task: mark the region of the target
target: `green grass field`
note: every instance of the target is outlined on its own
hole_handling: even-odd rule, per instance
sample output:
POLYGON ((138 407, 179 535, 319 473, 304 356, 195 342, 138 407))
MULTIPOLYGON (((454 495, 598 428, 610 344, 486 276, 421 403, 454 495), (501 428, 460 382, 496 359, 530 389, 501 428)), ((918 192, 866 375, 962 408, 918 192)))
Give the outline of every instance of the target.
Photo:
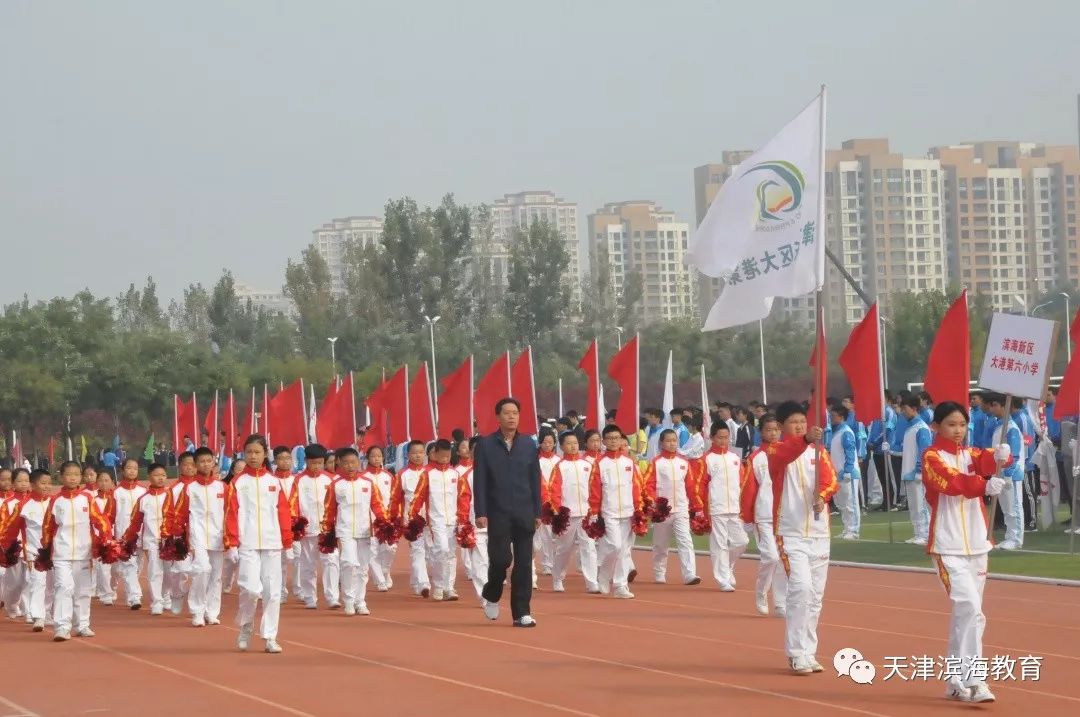
MULTIPOLYGON (((873 564, 908 566, 930 568, 931 564, 924 547, 903 543, 914 535, 907 512, 887 513, 875 512, 863 515, 859 541, 844 541, 839 539, 841 525, 837 516, 832 516, 833 538, 831 554, 833 560, 873 564), (893 519, 893 543, 889 542, 889 515, 893 519)), ((1046 578, 1080 580, 1080 536, 1076 536, 1076 554, 1069 555, 1069 536, 1064 533, 1064 526, 1054 526, 1051 530, 1028 533, 1024 535, 1024 550, 1011 552, 996 550, 990 554, 989 567, 991 573, 1046 578)), ((700 550, 708 550, 708 536, 695 536, 695 546, 700 550)), ((651 545, 651 536, 638 539, 638 545, 651 545)), ((1003 540, 1003 531, 996 531, 995 542, 1003 540)), ((752 537, 750 553, 757 550, 752 537)), ((1060 520, 1065 518, 1067 514, 1061 513, 1060 520)))

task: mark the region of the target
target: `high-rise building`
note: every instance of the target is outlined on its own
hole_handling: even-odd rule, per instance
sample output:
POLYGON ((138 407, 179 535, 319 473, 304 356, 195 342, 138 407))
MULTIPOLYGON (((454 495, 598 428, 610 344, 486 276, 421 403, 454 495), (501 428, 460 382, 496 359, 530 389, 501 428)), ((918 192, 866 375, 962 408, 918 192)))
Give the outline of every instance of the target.
POLYGON ((243 305, 250 300, 252 307, 261 308, 272 314, 279 314, 294 320, 299 317, 295 303, 281 291, 273 291, 257 289, 242 281, 236 280, 234 284, 234 292, 243 305))
POLYGON ((338 294, 345 292, 343 275, 346 249, 350 241, 358 242, 361 246, 370 247, 378 246, 382 236, 384 221, 382 217, 372 216, 352 216, 343 218, 334 219, 313 231, 313 242, 317 251, 327 264, 330 270, 332 291, 338 294))
POLYGON ((641 200, 607 204, 588 217, 589 247, 590 264, 595 278, 600 261, 606 257, 610 271, 612 288, 618 296, 625 289, 628 277, 634 272, 641 277, 642 299, 638 306, 638 316, 644 323, 695 316, 695 280, 684 260, 688 242, 689 224, 677 220, 674 212, 664 210, 651 201, 641 200))

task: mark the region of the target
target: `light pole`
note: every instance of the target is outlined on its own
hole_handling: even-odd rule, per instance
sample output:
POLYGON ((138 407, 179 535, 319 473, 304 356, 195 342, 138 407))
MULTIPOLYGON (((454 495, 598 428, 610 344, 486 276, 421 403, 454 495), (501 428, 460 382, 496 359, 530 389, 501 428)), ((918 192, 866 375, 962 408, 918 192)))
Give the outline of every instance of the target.
POLYGON ((431 348, 431 368, 432 394, 432 402, 434 409, 434 418, 437 425, 438 422, 438 406, 436 398, 437 394, 437 380, 435 356, 434 325, 440 320, 441 316, 430 317, 424 314, 424 318, 429 327, 431 348))
POLYGON ((1066 328, 1066 338, 1067 352, 1069 361, 1071 361, 1072 355, 1072 342, 1071 337, 1067 332, 1071 320, 1070 299, 1070 294, 1063 292, 1060 294, 1065 300, 1065 320, 1064 324, 1066 328))
POLYGON ((622 347, 622 335, 625 328, 619 326, 614 327, 617 332, 618 348, 621 349, 622 347))
POLYGON ((883 314, 879 314, 882 325, 881 333, 882 355, 882 370, 883 388, 888 390, 887 355, 887 326, 892 322, 883 314))
POLYGON ((1034 316, 1037 312, 1040 309, 1050 305, 1051 303, 1053 303, 1048 301, 1035 307, 1031 312, 1031 316, 1034 316))
POLYGON ((333 371, 333 374, 336 381, 337 374, 336 365, 336 361, 335 344, 339 337, 328 337, 328 341, 330 342, 333 371))

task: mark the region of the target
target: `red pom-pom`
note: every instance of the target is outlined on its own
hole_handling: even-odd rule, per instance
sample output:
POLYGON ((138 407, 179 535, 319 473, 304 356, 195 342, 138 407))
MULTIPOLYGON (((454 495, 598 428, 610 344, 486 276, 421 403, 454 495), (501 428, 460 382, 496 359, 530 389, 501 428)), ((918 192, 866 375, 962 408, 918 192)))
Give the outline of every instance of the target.
POLYGON ((635 511, 631 518, 631 529, 635 536, 643 536, 647 534, 649 525, 648 519, 642 511, 635 511))
POLYGON ((297 516, 292 519, 291 530, 294 540, 300 540, 305 536, 307 525, 308 527, 309 522, 307 518, 303 516, 297 516))
POLYGON ((591 515, 586 517, 584 524, 584 531, 589 538, 596 540, 600 539, 605 535, 606 531, 604 520, 602 516, 598 515, 591 515))
POLYGON ((159 559, 166 561, 176 561, 176 551, 175 540, 170 536, 161 539, 159 543, 159 559))
POLYGON ((398 529, 394 522, 386 519, 379 518, 374 521, 373 528, 373 534, 380 544, 393 545, 399 540, 398 529))
POLYGON ((554 510, 550 502, 546 502, 541 506, 540 519, 542 524, 547 525, 551 525, 555 515, 554 510))
POLYGON ((34 562, 34 569, 40 572, 47 572, 53 568, 53 564, 51 556, 51 549, 43 547, 39 549, 39 550, 34 562))
POLYGON ((410 542, 415 542, 421 535, 427 524, 426 519, 422 516, 418 516, 409 520, 404 531, 404 538, 410 542))
POLYGON ((462 548, 467 549, 471 549, 476 547, 476 535, 474 525, 470 522, 465 522, 457 525, 455 531, 455 536, 457 544, 462 548))
POLYGON ((651 496, 646 493, 644 493, 642 497, 642 503, 643 507, 642 510, 643 514, 647 516, 651 515, 655 507, 655 503, 651 496))
POLYGON ((711 533, 711 521, 708 515, 704 513, 696 513, 691 516, 690 523, 691 532, 695 535, 702 536, 711 533))
POLYGON ((189 546, 186 534, 185 535, 181 535, 173 537, 174 551, 174 561, 183 561, 188 557, 189 551, 189 546))
POLYGON ((562 506, 555 514, 551 522, 552 531, 554 535, 562 535, 568 528, 570 521, 570 509, 566 506, 562 506))
POLYGON ((105 538, 95 547, 96 556, 99 561, 105 564, 112 564, 125 559, 124 548, 117 540, 110 538, 105 538))
POLYGON ((126 561, 137 552, 137 538, 133 538, 123 543, 123 552, 126 557, 122 559, 126 561))
POLYGON ((15 566, 18 561, 18 557, 22 546, 20 541, 16 539, 6 548, 0 554, 0 566, 7 567, 15 566))
POLYGON ((320 533, 317 540, 319 552, 323 554, 333 554, 337 548, 336 530, 335 532, 332 528, 329 532, 320 533))
POLYGON ((667 497, 658 497, 651 511, 648 515, 653 523, 660 523, 665 521, 671 514, 671 507, 667 497))

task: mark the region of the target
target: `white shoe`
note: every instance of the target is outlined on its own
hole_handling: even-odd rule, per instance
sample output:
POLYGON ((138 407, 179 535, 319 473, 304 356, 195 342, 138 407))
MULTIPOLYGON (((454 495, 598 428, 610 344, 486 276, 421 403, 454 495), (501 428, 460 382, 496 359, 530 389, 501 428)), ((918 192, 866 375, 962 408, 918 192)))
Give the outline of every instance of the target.
POLYGON ((531 628, 536 626, 537 622, 529 615, 526 615, 516 620, 515 619, 513 623, 514 627, 531 628))
POLYGON ((36 633, 43 632, 45 625, 43 619, 37 619, 33 621, 32 627, 32 631, 36 633))
POLYGON ((903 541, 907 544, 915 544, 917 539, 913 537, 903 541))
POLYGON ((955 678, 950 678, 947 682, 945 698, 950 700, 964 702, 971 702, 971 689, 964 686, 955 678))
POLYGON ((241 626, 237 641, 237 648, 241 651, 247 651, 249 647, 250 641, 253 634, 254 628, 252 623, 250 623, 241 626))
POLYGON ((654 577, 654 583, 657 584, 666 584, 666 576, 664 577, 654 577))
POLYGON ((435 589, 432 593, 432 599, 435 601, 443 601, 445 597, 444 591, 440 589, 435 589))
POLYGON ((730 593, 735 591, 734 585, 730 583, 721 583, 719 588, 721 592, 730 593))
POLYGON ((1003 550, 1010 551, 1014 551, 1019 549, 1021 546, 1014 541, 1010 540, 1006 540, 996 546, 996 548, 1003 550))
POLYGON ((283 652, 282 647, 273 639, 268 639, 265 641, 264 652, 271 654, 278 654, 283 652))
POLYGON ((205 618, 200 615, 193 617, 191 623, 193 627, 204 627, 206 624, 205 618))
POLYGON ((53 642, 60 642, 70 640, 71 636, 70 631, 61 629, 56 631, 53 638, 53 642))
POLYGON ((309 600, 304 603, 305 609, 312 610, 317 609, 317 602, 313 600, 309 600))
POLYGON ((370 611, 365 603, 361 603, 356 606, 356 614, 360 616, 366 616, 370 615, 370 611))
POLYGON ((212 626, 220 625, 220 619, 216 618, 212 618, 208 617, 206 620, 206 624, 212 626))
POLYGON ((388 590, 393 588, 393 582, 392 578, 388 577, 386 579, 386 586, 388 590))
POLYGON ((613 597, 620 599, 634 599, 634 594, 625 586, 620 586, 614 590, 613 597))
POLYGON ((689 586, 694 586, 698 585, 702 582, 700 577, 696 576, 687 579, 684 583, 684 585, 689 586))
POLYGON ((561 593, 565 592, 565 588, 563 582, 559 581, 555 581, 553 584, 553 592, 557 593, 561 593))
POLYGON ((105 598, 100 600, 100 604, 103 606, 113 606, 114 602, 114 600, 109 598, 105 598))
POLYGON ((813 673, 820 673, 824 671, 824 667, 816 660, 816 656, 811 656, 807 661, 813 673))
POLYGON ((486 618, 493 621, 499 619, 500 609, 498 603, 491 602, 484 600, 482 608, 486 618))
POLYGON ((549 576, 552 574, 551 568, 547 567, 542 568, 540 575, 549 576))
POLYGON ((78 637, 89 638, 97 636, 90 628, 81 628, 76 631, 75 634, 78 637))
POLYGON ((459 595, 453 590, 448 590, 444 595, 444 601, 448 601, 451 602, 459 600, 459 595))
POLYGON ((595 584, 591 585, 586 585, 586 594, 601 594, 602 592, 599 586, 595 584))
POLYGON ((730 584, 733 590, 737 585, 736 578, 734 574, 734 570, 733 567, 731 571, 730 584))
POLYGON ((183 600, 180 596, 172 599, 170 609, 173 615, 179 616, 182 612, 183 604, 183 600))
POLYGON ((776 617, 782 618, 786 618, 786 606, 775 606, 774 604, 773 613, 776 617))
POLYGON ((793 673, 800 675, 807 675, 813 673, 813 669, 807 658, 789 658, 789 665, 793 673))
POLYGON ((351 603, 346 603, 344 609, 344 615, 349 616, 356 616, 356 608, 355 604, 351 603))
POLYGON ((155 616, 159 616, 163 614, 163 608, 160 604, 156 604, 151 606, 150 615, 155 616))
POLYGON ((995 695, 991 692, 988 686, 985 682, 980 682, 970 689, 970 701, 976 703, 983 703, 994 702, 996 699, 995 695))
POLYGON ((378 592, 388 592, 389 588, 387 584, 385 583, 381 583, 376 588, 378 592))
POLYGON ((769 615, 769 607, 767 595, 763 594, 758 594, 756 597, 756 607, 758 614, 765 616, 769 615))
POLYGON ((913 544, 916 545, 922 546, 926 546, 928 541, 924 538, 917 538, 913 540, 913 544))

